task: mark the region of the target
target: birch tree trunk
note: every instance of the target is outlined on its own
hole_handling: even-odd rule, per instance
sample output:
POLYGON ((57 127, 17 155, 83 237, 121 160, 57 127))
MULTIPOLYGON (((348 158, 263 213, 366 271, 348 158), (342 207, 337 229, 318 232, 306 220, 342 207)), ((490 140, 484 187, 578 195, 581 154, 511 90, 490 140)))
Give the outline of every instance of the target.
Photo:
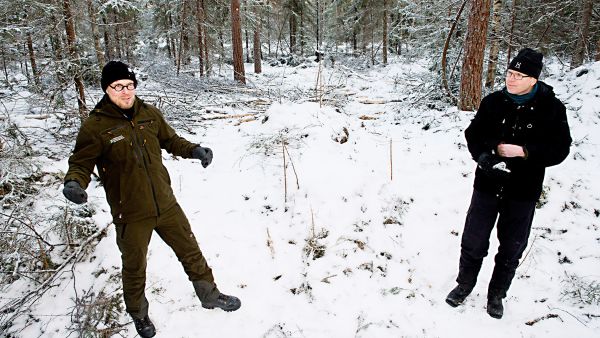
POLYGON ((242 39, 241 34, 240 1, 238 0, 231 0, 231 9, 232 31, 232 44, 233 54, 234 76, 234 80, 238 81, 244 84, 246 83, 245 76, 242 39))
POLYGON ((498 34, 500 26, 501 21, 501 17, 500 13, 502 6, 502 0, 494 0, 493 5, 493 13, 491 35, 490 48, 488 66, 486 79, 485 83, 485 87, 490 89, 493 88, 495 80, 497 66, 499 50, 499 38, 498 34))
POLYGON ((472 0, 468 22, 468 28, 465 43, 465 54, 462 65, 460 92, 458 108, 462 110, 475 110, 478 106, 481 99, 482 89, 482 80, 484 53, 486 45, 486 36, 490 12, 490 0, 472 0))
POLYGON ((71 59, 70 61, 73 65, 72 72, 76 90, 78 97, 77 102, 78 100, 79 115, 82 120, 87 117, 87 111, 85 99, 84 87, 80 72, 81 69, 79 60, 79 56, 75 45, 76 43, 76 39, 75 30, 72 13, 69 0, 63 0, 63 10, 65 27, 67 38, 67 42, 69 53, 71 59))

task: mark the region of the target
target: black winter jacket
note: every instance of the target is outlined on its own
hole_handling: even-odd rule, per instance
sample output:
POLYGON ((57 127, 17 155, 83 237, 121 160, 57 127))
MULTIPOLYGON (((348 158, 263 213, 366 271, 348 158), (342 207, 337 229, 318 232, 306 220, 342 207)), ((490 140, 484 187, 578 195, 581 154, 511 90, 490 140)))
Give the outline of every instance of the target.
POLYGON ((480 191, 499 195, 521 200, 536 200, 540 197, 546 168, 560 163, 568 156, 570 146, 572 141, 567 120, 565 106, 555 96, 552 87, 538 80, 538 90, 534 97, 528 102, 519 106, 502 91, 498 91, 490 94, 483 99, 473 120, 465 131, 468 148, 474 160, 478 159, 483 152, 495 152, 498 145, 502 143, 519 145, 524 147, 526 158, 503 158, 512 172, 507 180, 499 180, 488 176, 478 167, 475 174, 474 188, 480 191))

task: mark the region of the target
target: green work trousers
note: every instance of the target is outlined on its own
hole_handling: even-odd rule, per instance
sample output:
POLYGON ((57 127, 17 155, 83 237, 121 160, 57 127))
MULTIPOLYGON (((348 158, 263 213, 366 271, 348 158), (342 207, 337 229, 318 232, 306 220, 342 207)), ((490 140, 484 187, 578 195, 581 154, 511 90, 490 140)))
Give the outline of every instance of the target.
POLYGON ((121 253, 122 263, 122 272, 123 294, 127 312, 134 316, 145 316, 148 311, 148 304, 144 292, 145 288, 148 246, 154 230, 168 246, 173 250, 189 278, 193 282, 202 281, 216 289, 212 272, 200 250, 189 223, 180 206, 176 205, 158 217, 153 217, 130 223, 115 223, 116 229, 117 244, 121 253))

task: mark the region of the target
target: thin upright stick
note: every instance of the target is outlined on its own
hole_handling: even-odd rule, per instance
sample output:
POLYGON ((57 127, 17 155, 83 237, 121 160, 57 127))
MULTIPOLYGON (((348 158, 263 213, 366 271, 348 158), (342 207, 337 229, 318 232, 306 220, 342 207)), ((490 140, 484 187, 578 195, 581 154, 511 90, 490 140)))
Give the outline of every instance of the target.
POLYGON ((288 148, 284 146, 285 152, 286 152, 292 166, 292 168, 296 178, 297 188, 298 189, 300 189, 299 185, 299 181, 297 173, 295 169, 295 167, 291 157, 289 153, 288 148))
POLYGON ((281 139, 282 146, 283 164, 284 184, 284 203, 287 203, 287 183, 286 164, 285 146, 285 142, 283 136, 281 139))
POLYGON ((393 180, 393 155, 392 138, 390 138, 390 147, 389 151, 390 161, 390 180, 393 180))

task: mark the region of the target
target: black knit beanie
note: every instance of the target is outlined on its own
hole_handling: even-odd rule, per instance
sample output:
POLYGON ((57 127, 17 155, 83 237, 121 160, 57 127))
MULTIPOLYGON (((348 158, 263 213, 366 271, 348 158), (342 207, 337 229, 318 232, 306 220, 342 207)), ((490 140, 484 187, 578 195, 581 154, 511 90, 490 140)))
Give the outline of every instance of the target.
POLYGON ((542 61, 543 59, 543 55, 535 50, 528 48, 524 48, 513 58, 509 65, 508 69, 517 71, 524 74, 528 75, 534 78, 538 79, 542 69, 543 65, 542 61))
POLYGON ((135 74, 131 68, 126 64, 120 61, 110 61, 102 68, 101 85, 102 89, 105 93, 108 86, 115 81, 125 79, 129 79, 133 81, 135 86, 137 87, 137 82, 135 74))

